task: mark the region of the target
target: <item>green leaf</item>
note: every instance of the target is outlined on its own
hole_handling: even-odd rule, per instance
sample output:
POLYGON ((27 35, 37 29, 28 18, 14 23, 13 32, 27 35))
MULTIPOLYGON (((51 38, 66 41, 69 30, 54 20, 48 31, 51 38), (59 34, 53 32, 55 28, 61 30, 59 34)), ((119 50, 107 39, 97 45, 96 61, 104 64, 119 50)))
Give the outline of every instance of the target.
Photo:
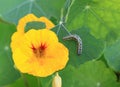
POLYGON ((78 66, 83 63, 89 60, 96 59, 98 59, 103 53, 104 47, 105 45, 103 41, 99 39, 97 39, 91 35, 88 28, 84 27, 78 29, 70 32, 73 34, 76 34, 80 36, 82 40, 82 46, 83 44, 82 50, 82 54, 80 55, 77 54, 77 42, 74 40, 68 40, 66 41, 62 39, 63 37, 68 35, 69 34, 65 31, 64 27, 61 27, 60 31, 59 28, 56 27, 56 28, 52 30, 55 30, 56 33, 58 29, 59 31, 58 35, 60 42, 62 42, 69 50, 69 56, 70 60, 69 58, 69 63, 73 65, 78 66))
POLYGON ((113 70, 118 71, 120 72, 120 51, 119 53, 120 49, 120 39, 117 41, 115 41, 117 42, 112 45, 107 47, 105 51, 105 59, 106 59, 108 64, 113 70))
POLYGON ((3 85, 5 85, 13 82, 20 77, 20 75, 18 71, 16 70, 15 70, 12 58, 11 57, 11 53, 12 55, 10 48, 10 41, 12 33, 15 31, 15 26, 11 25, 12 24, 8 24, 2 23, 0 20, 0 50, 1 48, 0 53, 0 86, 3 85))
POLYGON ((83 64, 78 68, 74 68, 73 66, 69 66, 65 69, 62 71, 61 71, 60 75, 62 79, 63 85, 62 87, 119 87, 120 85, 120 84, 116 82, 116 77, 114 73, 115 72, 113 72, 105 66, 105 64, 101 61, 90 61, 88 62, 87 62, 83 64))
POLYGON ((26 82, 28 86, 31 87, 51 87, 52 79, 53 81, 53 76, 52 75, 47 77, 41 78, 42 77, 37 77, 30 75, 26 74, 22 74, 21 79, 20 77, 17 81, 16 79, 16 82, 9 85, 6 87, 26 87, 26 82))
POLYGON ((41 22, 36 22, 32 21, 34 22, 30 22, 26 24, 25 28, 25 32, 26 32, 31 29, 37 29, 35 30, 43 29, 47 26, 45 26, 45 23, 41 22))
POLYGON ((25 87, 25 84, 23 78, 22 77, 18 79, 13 83, 6 86, 3 87, 25 87))
MULTIPOLYGON (((98 38, 103 38, 105 39, 108 34, 109 36, 110 32, 113 32, 115 35, 116 33, 116 36, 120 35, 120 31, 119 26, 120 28, 120 21, 119 23, 120 17, 119 18, 120 13, 120 9, 119 11, 120 5, 119 6, 120 0, 75 0, 75 1, 71 8, 68 18, 67 27, 71 30, 79 28, 81 26, 85 26, 90 28, 92 35, 93 35, 98 38)), ((109 38, 113 38, 111 37, 113 36, 109 37, 109 38)), ((114 39, 116 39, 115 37, 114 39)))
POLYGON ((0 0, 0 8, 4 8, 2 9, 0 9, 1 17, 3 19, 7 21, 12 22, 16 24, 17 24, 17 23, 19 19, 27 14, 32 13, 39 17, 41 16, 45 16, 49 18, 53 17, 55 19, 59 19, 61 8, 64 2, 64 0, 57 1, 55 0, 11 0, 10 2, 6 0, 2 0, 1 2, 0 0))
POLYGON ((106 42, 106 46, 109 46, 115 43, 119 36, 113 31, 110 31, 106 37, 106 39, 105 39, 107 43, 106 42))
POLYGON ((21 78, 20 78, 17 80, 15 80, 17 81, 7 86, 8 87, 38 87, 37 79, 38 78, 30 75, 24 74, 22 74, 21 78))
POLYGON ((75 0, 66 0, 66 1, 63 8, 61 10, 61 20, 59 20, 63 22, 66 23, 68 18, 69 12, 71 8, 71 7, 73 4, 75 0))

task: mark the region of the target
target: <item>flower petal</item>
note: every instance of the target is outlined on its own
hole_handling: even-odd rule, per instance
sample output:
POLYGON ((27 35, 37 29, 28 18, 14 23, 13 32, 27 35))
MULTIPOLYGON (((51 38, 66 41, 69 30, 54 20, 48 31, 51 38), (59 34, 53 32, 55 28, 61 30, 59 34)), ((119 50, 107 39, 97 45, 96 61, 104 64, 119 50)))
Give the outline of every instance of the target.
POLYGON ((19 20, 17 28, 18 33, 19 32, 24 33, 24 30, 27 23, 35 21, 41 22, 45 23, 46 27, 46 29, 50 29, 54 27, 55 25, 49 20, 45 17, 42 17, 38 18, 34 15, 33 14, 29 14, 19 20))

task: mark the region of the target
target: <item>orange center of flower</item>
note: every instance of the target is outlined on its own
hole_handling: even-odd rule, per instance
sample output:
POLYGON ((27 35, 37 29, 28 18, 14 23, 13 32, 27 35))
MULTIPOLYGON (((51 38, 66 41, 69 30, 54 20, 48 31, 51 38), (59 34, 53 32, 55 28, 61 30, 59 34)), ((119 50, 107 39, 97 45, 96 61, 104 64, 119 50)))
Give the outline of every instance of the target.
POLYGON ((41 58, 43 55, 44 57, 45 51, 46 47, 47 48, 46 44, 42 44, 42 42, 39 47, 36 48, 34 45, 32 45, 32 49, 34 54, 36 55, 34 56, 41 58))

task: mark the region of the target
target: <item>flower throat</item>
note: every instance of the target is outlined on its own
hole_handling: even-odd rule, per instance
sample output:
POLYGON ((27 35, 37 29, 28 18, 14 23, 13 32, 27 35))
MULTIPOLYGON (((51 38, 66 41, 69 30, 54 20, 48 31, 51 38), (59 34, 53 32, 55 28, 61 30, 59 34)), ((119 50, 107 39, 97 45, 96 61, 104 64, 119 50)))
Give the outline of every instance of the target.
POLYGON ((45 52, 46 47, 47 48, 46 44, 42 44, 42 42, 38 48, 36 48, 33 44, 32 46, 33 54, 34 52, 35 56, 40 58, 40 57, 44 56, 45 52))

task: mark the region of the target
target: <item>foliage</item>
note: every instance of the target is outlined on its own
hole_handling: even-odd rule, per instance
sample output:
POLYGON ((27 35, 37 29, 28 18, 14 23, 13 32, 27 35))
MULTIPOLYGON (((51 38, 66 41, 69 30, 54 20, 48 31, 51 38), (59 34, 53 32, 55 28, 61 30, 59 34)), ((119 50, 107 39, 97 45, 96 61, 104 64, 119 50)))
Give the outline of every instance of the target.
MULTIPOLYGON (((25 77, 28 79, 29 87, 37 87, 39 82, 41 87, 51 87, 51 83, 54 76, 54 74, 48 77, 44 78, 37 78, 30 75, 21 76, 19 72, 14 67, 14 65, 11 54, 12 55, 10 47, 11 36, 16 30, 16 26, 18 22, 19 19, 27 14, 32 13, 39 17, 44 16, 45 16, 51 20, 56 26, 53 30, 58 36, 60 42, 62 42, 69 50, 69 61, 65 69, 59 71, 59 73, 63 81, 63 87, 120 87, 119 78, 119 74, 117 75, 113 72, 119 73, 120 71, 120 52, 119 54, 120 48, 120 9, 119 11, 120 5, 119 6, 120 0, 57 0, 59 1, 53 0, 1 0, 0 3, 0 59, 0 87, 24 87, 24 85, 23 78, 25 82, 25 77), (63 40, 63 37, 71 34, 75 34, 79 35, 82 40, 82 41, 83 48, 81 56, 77 54, 77 42, 74 40, 63 40)), ((31 27, 38 27, 38 23, 35 23, 27 25, 28 31, 31 27)), ((44 27, 41 23, 40 26, 44 27)))

